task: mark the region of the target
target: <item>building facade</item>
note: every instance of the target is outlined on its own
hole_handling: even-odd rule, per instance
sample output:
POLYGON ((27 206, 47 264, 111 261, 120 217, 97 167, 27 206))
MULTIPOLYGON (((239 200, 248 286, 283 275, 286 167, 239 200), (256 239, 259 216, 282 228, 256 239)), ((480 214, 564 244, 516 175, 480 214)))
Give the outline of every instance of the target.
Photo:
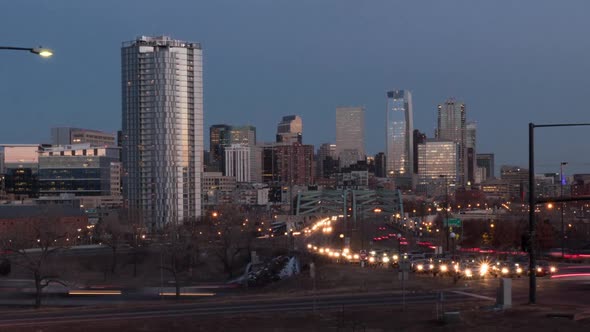
POLYGON ((251 164, 250 147, 246 145, 240 144, 232 144, 232 145, 225 147, 225 175, 228 176, 235 177, 237 182, 251 182, 251 164))
POLYGON ((124 140, 123 145, 124 189, 125 199, 131 211, 139 211, 147 227, 151 229, 160 229, 169 223, 197 217, 201 215, 201 180, 203 169, 203 97, 202 52, 201 45, 197 43, 175 40, 165 36, 157 37, 142 37, 122 44, 122 75, 123 113, 122 128, 124 140))
POLYGON ((458 144, 458 151, 459 165, 457 179, 457 185, 464 186, 467 182, 467 148, 466 111, 466 104, 457 101, 453 98, 449 98, 442 104, 438 106, 438 125, 434 136, 439 140, 452 141, 458 144))
POLYGON ((51 145, 66 145, 86 143, 97 145, 116 146, 117 142, 117 135, 100 131, 89 129, 66 127, 51 128, 51 145))
POLYGON ((387 91, 386 139, 387 173, 389 177, 400 177, 411 178, 413 174, 414 153, 413 148, 413 113, 412 96, 410 92, 406 90, 387 91))
POLYGON ((468 122, 466 126, 466 155, 467 163, 466 167, 467 177, 467 181, 472 184, 475 183, 477 169, 476 156, 476 142, 477 124, 474 122, 468 122))
POLYGON ((89 144, 74 144, 76 145, 58 146, 44 149, 39 156, 39 171, 38 175, 40 196, 57 196, 65 194, 72 194, 76 196, 121 196, 121 183, 120 179, 121 169, 119 158, 119 149, 115 147, 94 146, 89 144))
POLYGON ((423 192, 430 196, 442 195, 449 192, 456 184, 458 178, 459 168, 458 166, 459 160, 458 144, 452 141, 427 140, 425 143, 418 146, 419 159, 418 176, 418 191, 423 192))
POLYGON ((485 173, 483 178, 482 181, 485 181, 487 179, 491 179, 495 177, 495 169, 494 167, 495 163, 494 158, 494 154, 490 153, 485 153, 483 154, 476 154, 476 163, 477 167, 480 167, 485 169, 485 173))
POLYGON ((314 170, 313 163, 314 149, 313 145, 304 145, 297 143, 290 145, 280 145, 276 146, 276 157, 280 182, 286 185, 309 185, 314 183, 314 170))
POLYGON ((319 146, 316 161, 316 178, 329 178, 331 174, 338 170, 336 150, 336 144, 324 143, 319 146))
POLYGON ((280 144, 285 144, 289 145, 295 143, 302 144, 302 129, 303 131, 302 121, 301 117, 297 115, 291 115, 287 116, 284 116, 277 126, 276 142, 280 144))
POLYGON ((340 161, 340 167, 346 167, 360 160, 364 160, 366 155, 365 151, 364 134, 364 107, 338 107, 336 110, 336 153, 340 161))

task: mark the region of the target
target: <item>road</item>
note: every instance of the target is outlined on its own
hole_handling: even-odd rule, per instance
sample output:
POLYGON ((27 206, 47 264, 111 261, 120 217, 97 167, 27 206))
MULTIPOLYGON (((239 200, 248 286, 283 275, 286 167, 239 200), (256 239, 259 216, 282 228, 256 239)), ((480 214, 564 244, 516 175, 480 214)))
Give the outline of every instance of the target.
MULTIPOLYGON (((439 299, 439 293, 435 292, 415 293, 390 293, 384 293, 329 295, 300 297, 289 297, 262 299, 219 301, 206 300, 197 302, 183 303, 158 302, 154 305, 136 304, 130 303, 125 306, 119 306, 115 308, 70 308, 62 310, 47 310, 0 313, 0 329, 5 327, 45 326, 51 324, 112 320, 121 320, 202 315, 227 314, 239 314, 259 312, 270 312, 326 310, 362 306, 385 306, 402 305, 403 300, 408 304, 419 304, 436 303, 439 299)), ((465 292, 448 291, 443 294, 445 303, 473 301, 490 301, 465 292)))

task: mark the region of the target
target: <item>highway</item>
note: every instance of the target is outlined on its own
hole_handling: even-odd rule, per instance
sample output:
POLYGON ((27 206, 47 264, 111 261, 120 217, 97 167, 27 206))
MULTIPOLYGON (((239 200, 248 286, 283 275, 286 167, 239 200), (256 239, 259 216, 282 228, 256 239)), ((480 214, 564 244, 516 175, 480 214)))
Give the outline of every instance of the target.
MULTIPOLYGON (((359 306, 400 306, 404 300, 404 294, 389 292, 387 293, 375 293, 332 295, 298 297, 285 297, 264 299, 236 300, 209 300, 186 303, 158 302, 148 305, 130 302, 127 306, 119 306, 115 308, 74 308, 31 311, 12 311, 5 313, 0 313, 0 328, 8 327, 43 326, 50 324, 57 324, 87 322, 93 321, 138 319, 219 314, 228 315, 261 312, 288 312, 322 310, 329 310, 359 306)), ((440 294, 436 292, 427 292, 423 293, 405 293, 405 304, 433 304, 439 301, 440 294)), ((472 301, 491 303, 488 299, 482 298, 466 292, 445 291, 444 296, 444 303, 472 301)))

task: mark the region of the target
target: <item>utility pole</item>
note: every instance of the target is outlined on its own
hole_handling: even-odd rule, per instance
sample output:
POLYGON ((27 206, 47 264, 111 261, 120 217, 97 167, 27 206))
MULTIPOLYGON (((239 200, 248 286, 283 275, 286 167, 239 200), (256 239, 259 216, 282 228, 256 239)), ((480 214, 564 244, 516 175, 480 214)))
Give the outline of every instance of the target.
MULTIPOLYGON (((565 256, 565 235, 564 216, 564 209, 565 203, 561 201, 561 236, 562 260, 565 256)), ((560 165, 560 198, 563 198, 563 188, 564 182, 563 171, 563 167, 569 163, 567 162, 561 162, 560 165)))

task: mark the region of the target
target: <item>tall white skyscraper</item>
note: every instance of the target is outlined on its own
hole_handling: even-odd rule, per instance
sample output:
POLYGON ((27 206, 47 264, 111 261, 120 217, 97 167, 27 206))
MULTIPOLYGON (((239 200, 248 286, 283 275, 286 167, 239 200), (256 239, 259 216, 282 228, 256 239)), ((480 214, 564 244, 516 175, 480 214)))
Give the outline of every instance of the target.
POLYGON ((412 97, 410 92, 406 90, 387 91, 386 136, 386 161, 387 167, 386 171, 388 177, 406 178, 410 179, 410 186, 414 168, 413 163, 413 112, 412 97))
POLYGON ((201 177, 203 170, 203 104, 202 49, 199 43, 174 40, 169 37, 142 37, 122 44, 122 119, 123 173, 124 195, 131 212, 136 213, 149 229, 159 229, 170 222, 174 223, 201 216, 201 177))
POLYGON ((235 177, 237 182, 251 182, 251 149, 248 145, 238 144, 233 144, 225 148, 225 175, 235 177))
POLYGON ((364 140, 364 107, 337 107, 336 112, 336 153, 340 161, 340 167, 347 167, 355 163, 360 160, 364 160, 366 155, 364 140))

